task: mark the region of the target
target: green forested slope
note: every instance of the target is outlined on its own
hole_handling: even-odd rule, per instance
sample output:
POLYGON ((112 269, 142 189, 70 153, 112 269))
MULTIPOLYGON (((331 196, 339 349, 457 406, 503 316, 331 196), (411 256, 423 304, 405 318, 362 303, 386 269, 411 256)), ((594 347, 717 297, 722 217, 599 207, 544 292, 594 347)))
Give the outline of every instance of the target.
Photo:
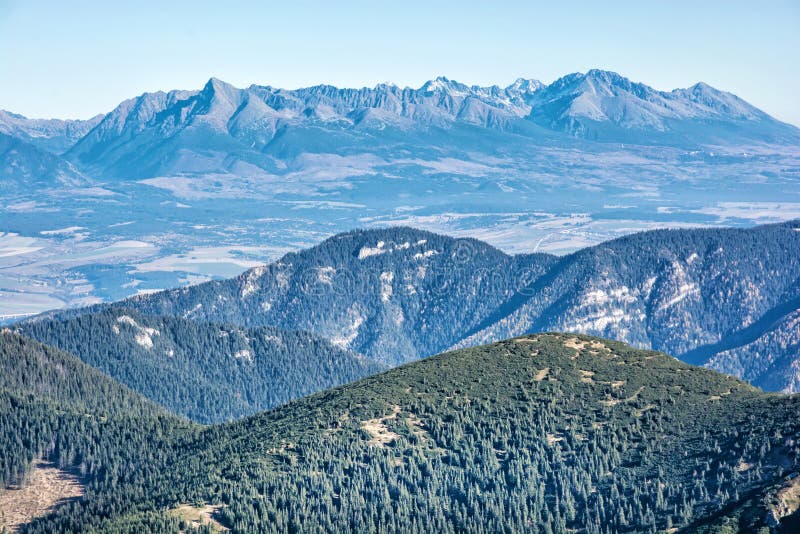
MULTIPOLYGON (((176 445, 167 470, 131 475, 116 491, 131 501, 126 509, 165 510, 184 502, 222 506, 219 520, 236 532, 386 531, 391 532, 650 532, 675 528, 704 528, 711 532, 747 532, 779 522, 794 511, 791 505, 779 507, 770 500, 791 485, 800 468, 800 397, 763 393, 731 377, 689 366, 661 353, 635 350, 619 343, 575 335, 542 334, 440 355, 303 399, 242 421, 208 428, 176 445)), ((102 499, 86 497, 80 509, 66 509, 29 527, 29 532, 52 532, 85 520, 107 529, 124 519, 102 499)))
POLYGON ((338 347, 314 334, 267 327, 244 329, 239 327, 197 322, 175 317, 153 317, 123 309, 108 309, 64 320, 38 320, 16 326, 16 331, 75 355, 85 362, 176 413, 201 423, 223 422, 269 409, 297 398, 377 373, 386 367, 338 347))
MULTIPOLYGON (((197 429, 70 355, 3 329, 0 333, 0 492, 6 486, 24 483, 36 457, 54 462, 57 466, 77 471, 81 475, 86 486, 85 502, 68 503, 61 511, 70 518, 52 532, 82 532, 94 520, 89 518, 102 502, 103 509, 114 509, 118 515, 131 510, 136 501, 123 490, 129 480, 139 477, 148 478, 162 471, 166 463, 174 456, 175 444, 193 435, 197 429)), ((153 529, 178 527, 178 522, 151 508, 131 514, 126 521, 153 529)))

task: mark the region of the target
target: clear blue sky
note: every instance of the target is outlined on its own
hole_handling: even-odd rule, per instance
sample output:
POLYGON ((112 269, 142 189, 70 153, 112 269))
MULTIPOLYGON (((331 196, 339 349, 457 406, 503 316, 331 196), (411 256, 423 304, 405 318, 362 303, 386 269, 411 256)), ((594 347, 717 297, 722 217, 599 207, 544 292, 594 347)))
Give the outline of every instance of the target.
POLYGON ((198 88, 212 75, 242 87, 254 83, 290 88, 325 82, 341 86, 371 86, 384 80, 414 87, 439 74, 467 83, 507 84, 520 75, 549 82, 566 73, 597 67, 615 71, 663 90, 703 82, 735 93, 784 121, 800 123, 800 0, 724 1, 501 1, 307 1, 303 0, 202 2, 0 0, 0 107, 35 117, 86 117, 112 109, 120 100, 155 89, 198 88))

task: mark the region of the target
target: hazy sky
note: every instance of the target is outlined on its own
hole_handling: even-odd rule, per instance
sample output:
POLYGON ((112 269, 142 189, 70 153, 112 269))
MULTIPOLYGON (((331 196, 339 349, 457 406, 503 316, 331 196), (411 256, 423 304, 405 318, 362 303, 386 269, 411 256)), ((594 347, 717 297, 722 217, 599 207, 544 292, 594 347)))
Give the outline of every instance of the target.
POLYGON ((416 87, 440 74, 469 84, 507 84, 522 76, 550 82, 564 74, 596 67, 611 70, 659 89, 683 88, 700 80, 738 95, 780 119, 800 125, 800 0, 768 1, 558 1, 362 1, 187 1, 161 2, 0 0, 0 107, 34 117, 86 117, 112 109, 120 101, 149 90, 200 88, 211 75, 242 87, 253 83, 290 88, 321 83, 361 87, 387 81, 416 87))

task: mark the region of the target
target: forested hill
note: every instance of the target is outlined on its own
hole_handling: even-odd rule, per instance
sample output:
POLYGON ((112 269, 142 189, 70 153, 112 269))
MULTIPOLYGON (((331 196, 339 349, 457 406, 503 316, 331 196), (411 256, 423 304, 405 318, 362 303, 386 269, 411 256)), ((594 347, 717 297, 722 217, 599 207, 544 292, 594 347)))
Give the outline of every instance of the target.
MULTIPOLYGON (((800 339, 795 302, 800 296, 800 221, 741 229, 659 230, 631 235, 559 258, 543 254, 509 256, 478 240, 452 238, 407 228, 354 231, 332 237, 316 247, 288 255, 267 266, 256 268, 232 279, 135 297, 111 306, 131 307, 148 314, 180 316, 200 321, 222 321, 249 327, 264 325, 312 331, 343 347, 394 366, 455 347, 473 345, 542 330, 572 331, 621 340, 638 347, 663 350, 678 357, 701 347, 724 347, 701 362, 772 390, 796 391, 800 380, 800 339)), ((86 312, 80 310, 58 313, 62 317, 86 312)))
MULTIPOLYGON (((33 461, 38 458, 53 462, 56 466, 79 473, 85 486, 85 499, 92 501, 96 499, 111 503, 122 513, 130 505, 114 490, 133 474, 147 476, 164 469, 164 462, 174 446, 170 444, 196 432, 196 428, 68 354, 3 329, 0 333, 0 493, 8 486, 24 483, 33 468, 33 461)), ((161 514, 143 512, 140 517, 142 524, 164 523, 161 514)), ((86 531, 72 522, 52 532, 86 531)), ((80 502, 65 504, 63 511, 72 514, 76 510, 84 510, 80 502)))
POLYGON ((235 278, 123 300, 119 305, 155 315, 175 315, 203 321, 218 321, 247 326, 271 325, 282 328, 312 331, 343 347, 390 365, 395 365, 440 352, 458 341, 495 309, 514 296, 515 289, 542 275, 555 260, 553 256, 542 254, 512 257, 485 243, 472 239, 458 239, 409 228, 390 228, 381 230, 355 231, 337 235, 308 250, 289 254, 271 264, 253 269, 235 278))
POLYGON ((72 355, 14 333, 9 328, 3 328, 0 332, 0 387, 7 393, 33 399, 39 402, 50 402, 66 406, 77 406, 83 411, 101 416, 118 416, 133 412, 149 416, 162 416, 168 414, 166 410, 84 363, 72 355))
POLYGON ((795 318, 800 296, 800 220, 786 223, 759 226, 748 229, 659 230, 631 235, 580 251, 564 258, 549 271, 529 296, 512 306, 506 306, 481 329, 461 341, 458 345, 470 345, 537 331, 550 330, 580 332, 620 340, 638 347, 662 350, 679 358, 699 347, 707 345, 739 349, 733 352, 713 352, 713 356, 699 361, 691 357, 691 363, 708 364, 713 368, 739 376, 758 386, 774 390, 796 391, 800 374, 800 332, 795 318), (779 331, 778 339, 770 338, 777 327, 779 331), (751 337, 741 335, 749 329, 751 337))
POLYGON ((131 310, 108 309, 62 321, 40 320, 20 325, 16 331, 80 357, 85 362, 178 414, 202 423, 223 422, 266 410, 300 397, 377 373, 386 367, 340 348, 313 334, 267 327, 244 329, 239 327, 196 322, 175 317, 146 316, 131 310))
MULTIPOLYGON (((800 397, 765 394, 732 377, 687 365, 663 354, 632 349, 621 343, 570 334, 539 334, 436 356, 306 398, 239 422, 207 428, 177 449, 168 469, 147 478, 137 477, 119 486, 120 493, 135 497, 135 508, 168 510, 183 502, 216 510, 215 520, 235 533, 303 531, 464 532, 651 532, 681 528, 753 532, 770 525, 789 533, 796 523, 800 457, 800 397)), ((62 511, 30 527, 29 532, 57 532, 66 526, 119 524, 120 512, 98 497, 85 499, 80 508, 62 511)))

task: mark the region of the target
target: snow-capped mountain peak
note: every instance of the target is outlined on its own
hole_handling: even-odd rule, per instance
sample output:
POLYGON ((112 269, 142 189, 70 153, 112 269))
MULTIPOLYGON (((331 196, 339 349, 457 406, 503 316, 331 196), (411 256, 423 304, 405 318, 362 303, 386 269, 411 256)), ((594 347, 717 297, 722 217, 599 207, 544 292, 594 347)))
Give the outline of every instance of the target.
MULTIPOLYGON (((450 129, 465 125, 487 128, 489 138, 492 131, 542 133, 542 129, 530 129, 530 121, 547 130, 600 141, 712 144, 724 143, 733 138, 792 142, 800 136, 794 127, 780 123, 734 95, 701 83, 667 92, 660 91, 610 71, 594 69, 587 72, 569 74, 547 85, 532 79, 519 78, 507 87, 468 85, 440 75, 416 89, 386 83, 370 88, 351 89, 322 85, 291 90, 255 85, 242 89, 212 77, 201 90, 146 93, 121 103, 78 140, 66 155, 75 165, 101 168, 110 175, 126 175, 135 168, 135 175, 180 171, 189 154, 200 150, 226 154, 233 150, 256 151, 255 160, 263 160, 263 152, 280 132, 299 132, 286 138, 304 147, 303 135, 317 136, 320 128, 334 136, 345 135, 357 144, 363 135, 380 144, 381 131, 424 132, 431 128, 450 129)), ((197 168, 199 160, 221 162, 226 158, 201 156, 192 163, 192 172, 228 172, 216 162, 209 168, 197 168)), ((4 122, 0 115, 0 123, 19 121, 9 114, 4 122)))
POLYGON ((703 82, 699 82, 688 88, 672 90, 672 94, 677 98, 689 101, 705 109, 708 114, 738 119, 759 121, 768 118, 766 114, 733 94, 728 92, 719 90, 703 82))
POLYGON ((469 86, 447 78, 443 76, 439 76, 434 79, 427 82, 420 88, 421 92, 426 94, 435 93, 442 93, 454 96, 462 97, 469 96, 473 91, 469 86))
POLYGON ((531 95, 543 87, 545 87, 543 83, 535 79, 517 78, 513 83, 504 89, 508 93, 518 95, 531 95))
POLYGON ((635 136, 628 132, 647 132, 665 136, 674 131, 680 131, 682 136, 694 129, 706 128, 710 125, 740 121, 770 121, 781 129, 786 127, 734 95, 714 88, 704 83, 698 83, 686 89, 677 89, 668 92, 660 91, 641 83, 634 82, 614 72, 594 69, 584 73, 568 74, 536 92, 531 101, 532 110, 530 118, 535 122, 548 128, 565 131, 577 137, 605 138, 623 136, 635 141, 635 136))

